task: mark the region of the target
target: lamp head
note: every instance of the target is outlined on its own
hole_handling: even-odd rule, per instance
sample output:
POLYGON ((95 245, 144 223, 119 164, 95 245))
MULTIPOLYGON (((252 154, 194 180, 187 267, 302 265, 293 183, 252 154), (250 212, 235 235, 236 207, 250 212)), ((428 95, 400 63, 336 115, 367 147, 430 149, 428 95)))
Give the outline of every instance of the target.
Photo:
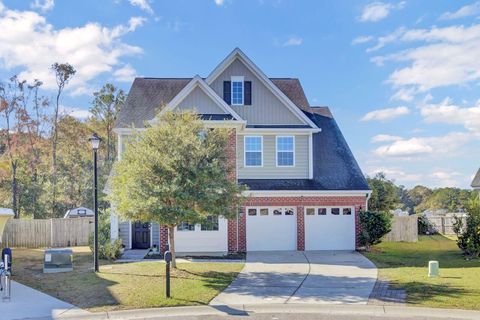
POLYGON ((100 147, 99 146, 102 139, 95 133, 93 133, 91 138, 89 138, 90 143, 91 142, 93 151, 94 150, 96 150, 100 147))

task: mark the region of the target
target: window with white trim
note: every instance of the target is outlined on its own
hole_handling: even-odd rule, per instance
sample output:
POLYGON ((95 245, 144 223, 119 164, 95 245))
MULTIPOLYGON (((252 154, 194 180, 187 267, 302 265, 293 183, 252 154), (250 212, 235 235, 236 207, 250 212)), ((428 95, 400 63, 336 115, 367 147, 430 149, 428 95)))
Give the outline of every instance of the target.
POLYGON ((276 139, 277 161, 277 166, 294 166, 294 158, 295 140, 293 136, 277 136, 276 139))
POLYGON ((201 231, 218 231, 219 229, 219 223, 218 216, 207 216, 205 223, 202 223, 201 226, 201 231))
POLYGON ((244 146, 245 152, 244 150, 245 156, 244 154, 245 160, 245 166, 247 167, 262 166, 263 150, 263 140, 261 136, 245 136, 244 146))
POLYGON ((181 222, 177 227, 177 231, 195 231, 195 226, 194 224, 190 224, 187 222, 181 222))
POLYGON ((231 77, 231 101, 232 105, 244 105, 244 78, 242 77, 234 76, 236 77, 231 77))

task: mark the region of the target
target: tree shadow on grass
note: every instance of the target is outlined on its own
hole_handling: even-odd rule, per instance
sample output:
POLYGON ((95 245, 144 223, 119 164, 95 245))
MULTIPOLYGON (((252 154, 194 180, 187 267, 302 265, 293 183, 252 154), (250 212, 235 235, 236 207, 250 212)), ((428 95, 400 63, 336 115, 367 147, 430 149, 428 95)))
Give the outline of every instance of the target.
POLYGON ((466 289, 453 286, 425 283, 424 282, 412 281, 413 282, 402 283, 401 287, 405 289, 407 293, 407 302, 413 304, 424 304, 425 301, 443 300, 448 299, 458 298, 460 296, 472 295, 476 294, 466 289))

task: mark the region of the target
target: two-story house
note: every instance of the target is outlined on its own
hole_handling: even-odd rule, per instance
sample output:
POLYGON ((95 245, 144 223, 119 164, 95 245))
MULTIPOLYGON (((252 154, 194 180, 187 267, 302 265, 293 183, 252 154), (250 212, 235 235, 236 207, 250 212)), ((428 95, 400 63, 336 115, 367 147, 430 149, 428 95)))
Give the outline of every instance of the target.
MULTIPOLYGON (((191 253, 216 253, 277 250, 355 250, 358 231, 358 212, 366 209, 371 191, 337 124, 328 108, 310 106, 299 80, 294 78, 269 78, 238 48, 232 51, 205 79, 197 75, 192 78, 135 78, 125 105, 121 110, 114 130, 118 136, 118 157, 121 158, 125 143, 134 128, 140 130, 159 113, 169 110, 193 110, 200 115, 207 127, 228 127, 232 129, 229 144, 229 156, 236 164, 235 180, 248 186, 247 199, 235 220, 212 219, 212 223, 207 226, 184 223, 175 229, 176 252, 191 253)), ((127 248, 147 248, 156 244, 163 250, 168 240, 166 227, 150 222, 121 221, 113 212, 111 219, 111 236, 115 239, 120 238, 127 248)))

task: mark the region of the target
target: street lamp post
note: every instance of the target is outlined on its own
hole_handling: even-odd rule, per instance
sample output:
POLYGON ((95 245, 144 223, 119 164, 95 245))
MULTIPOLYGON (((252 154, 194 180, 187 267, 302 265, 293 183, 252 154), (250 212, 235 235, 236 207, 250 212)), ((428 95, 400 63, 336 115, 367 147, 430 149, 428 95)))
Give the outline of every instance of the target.
POLYGON ((99 147, 101 139, 95 132, 89 140, 92 144, 93 154, 94 170, 93 174, 94 190, 94 266, 95 272, 99 272, 98 249, 98 192, 97 185, 98 187, 97 174, 97 151, 99 147))

